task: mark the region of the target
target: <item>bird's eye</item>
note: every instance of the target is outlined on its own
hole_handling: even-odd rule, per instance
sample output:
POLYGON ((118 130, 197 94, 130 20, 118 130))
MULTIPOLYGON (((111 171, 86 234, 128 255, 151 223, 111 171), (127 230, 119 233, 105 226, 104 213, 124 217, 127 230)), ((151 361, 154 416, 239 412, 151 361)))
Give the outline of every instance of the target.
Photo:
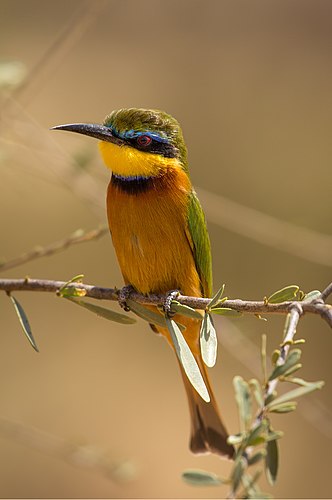
POLYGON ((142 135, 137 138, 137 144, 142 147, 146 147, 150 145, 152 141, 151 137, 150 137, 147 135, 142 135))

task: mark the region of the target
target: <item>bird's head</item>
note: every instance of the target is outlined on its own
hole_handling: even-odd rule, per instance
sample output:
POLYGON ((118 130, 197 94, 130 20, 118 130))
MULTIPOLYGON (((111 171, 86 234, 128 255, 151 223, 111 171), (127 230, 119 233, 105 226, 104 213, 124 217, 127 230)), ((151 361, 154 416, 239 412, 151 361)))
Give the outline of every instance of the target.
POLYGON ((115 174, 122 177, 146 177, 155 176, 161 173, 163 169, 180 168, 187 170, 187 152, 182 133, 179 123, 171 116, 162 111, 133 108, 114 111, 106 117, 102 125, 98 124, 85 124, 79 123, 56 126, 52 129, 68 130, 100 139, 100 150, 106 166, 115 174))

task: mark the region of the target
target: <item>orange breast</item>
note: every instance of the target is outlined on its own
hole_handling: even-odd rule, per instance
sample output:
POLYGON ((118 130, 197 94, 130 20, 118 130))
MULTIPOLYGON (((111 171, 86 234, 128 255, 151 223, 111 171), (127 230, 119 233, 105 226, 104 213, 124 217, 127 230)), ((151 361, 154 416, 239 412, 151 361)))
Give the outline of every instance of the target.
POLYGON ((120 267, 126 284, 131 284, 140 292, 144 294, 153 293, 163 293, 176 288, 189 295, 200 296, 200 282, 192 251, 192 242, 188 240, 187 231, 187 197, 191 187, 189 177, 181 169, 171 169, 160 179, 156 179, 151 188, 143 192, 135 194, 125 192, 118 186, 110 182, 107 195, 107 206, 109 226, 120 267))

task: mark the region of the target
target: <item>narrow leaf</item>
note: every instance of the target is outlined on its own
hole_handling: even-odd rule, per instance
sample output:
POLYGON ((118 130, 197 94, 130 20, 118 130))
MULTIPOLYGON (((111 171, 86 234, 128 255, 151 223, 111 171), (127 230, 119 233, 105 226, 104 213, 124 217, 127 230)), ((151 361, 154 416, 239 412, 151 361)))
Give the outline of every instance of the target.
POLYGON ((217 338, 216 331, 214 327, 212 319, 209 313, 205 313, 202 323, 200 333, 200 344, 202 357, 204 362, 208 367, 212 367, 215 365, 217 354, 217 338))
POLYGON ((110 309, 99 306, 82 300, 78 300, 66 297, 69 301, 86 309, 95 314, 108 320, 123 324, 132 324, 137 323, 135 319, 127 315, 116 312, 110 309))
POLYGON ((216 305, 217 305, 221 298, 223 294, 225 288, 225 284, 222 285, 222 286, 216 293, 212 298, 208 306, 208 310, 216 305))
POLYGON ((308 303, 313 301, 319 298, 321 294, 322 293, 318 290, 314 290, 307 293, 302 300, 302 302, 308 303))
POLYGON ((77 297, 82 297, 86 295, 87 293, 88 292, 84 289, 82 289, 72 286, 67 286, 69 287, 61 288, 57 294, 64 298, 77 297))
POLYGON ((288 403, 283 403, 275 405, 274 404, 269 407, 269 412, 278 413, 288 413, 296 410, 297 404, 296 402, 286 402, 288 403))
POLYGON ((283 375, 283 377, 287 377, 297 371, 301 368, 302 368, 302 364, 301 363, 297 363, 299 364, 296 364, 287 370, 283 375))
POLYGON ((324 385, 324 381, 320 381, 312 383, 307 383, 303 386, 292 390, 280 396, 274 400, 271 404, 267 406, 270 410, 270 407, 293 400, 293 399, 298 398, 315 390, 321 389, 324 385))
MULTIPOLYGON (((70 295, 68 285, 69 285, 73 283, 80 283, 84 277, 83 273, 75 276, 68 281, 57 291, 57 295, 65 297, 66 296, 70 295)), ((73 294, 75 293, 74 291, 73 294)))
POLYGON ((275 366, 280 356, 280 349, 275 349, 272 354, 271 358, 273 366, 274 364, 275 366))
POLYGON ((149 309, 138 303, 129 298, 125 301, 129 307, 135 314, 143 319, 148 322, 155 325, 165 328, 167 327, 165 319, 162 315, 149 309))
POLYGON ((263 375, 263 379, 264 383, 266 382, 267 378, 267 370, 266 357, 267 359, 266 350, 267 338, 266 334, 262 334, 261 353, 261 363, 263 375))
POLYGON ((298 363, 301 357, 301 350, 299 349, 293 349, 289 354, 284 364, 276 366, 271 374, 269 378, 270 381, 284 374, 291 368, 298 363))
POLYGON ((182 315, 187 316, 194 319, 202 320, 202 314, 197 311, 194 309, 186 305, 184 305, 176 301, 172 301, 171 306, 172 311, 173 311, 182 315))
MULTIPOLYGON (((248 446, 252 446, 255 442, 256 444, 256 439, 262 435, 267 429, 267 424, 266 420, 264 420, 259 424, 252 430, 247 438, 247 444, 248 446)), ((265 440, 266 439, 262 440, 265 441, 265 440)))
POLYGON ((282 431, 274 431, 270 429, 270 430, 266 438, 267 443, 269 441, 270 441, 282 438, 284 434, 282 431))
POLYGON ((188 483, 195 486, 217 486, 222 485, 224 481, 215 474, 213 473, 201 470, 186 470, 182 475, 183 480, 188 483))
POLYGON ((261 385, 260 384, 257 379, 252 379, 249 381, 249 385, 251 388, 255 397, 257 403, 259 407, 263 407, 264 403, 261 385))
MULTIPOLYGON (((266 500, 266 496, 260 496, 261 492, 257 484, 256 484, 258 480, 262 473, 262 471, 261 470, 257 470, 253 476, 252 478, 249 474, 243 474, 242 478, 242 482, 244 487, 245 488, 243 493, 241 494, 241 498, 255 499, 259 498, 263 498, 266 500)), ((249 465, 249 460, 248 463, 249 465)))
POLYGON ((240 458, 235 464, 231 477, 232 481, 232 486, 233 492, 236 492, 241 482, 245 468, 245 464, 243 458, 240 458))
POLYGON ((296 377, 291 377, 283 380, 285 380, 285 381, 296 384, 302 386, 309 386, 313 383, 304 380, 304 379, 296 377))
POLYGON ((23 331, 31 345, 35 350, 35 351, 39 352, 39 350, 34 339, 28 319, 24 310, 18 301, 11 295, 9 295, 10 298, 14 306, 15 310, 20 322, 23 331))
POLYGON ((248 383, 244 381, 242 377, 238 376, 234 376, 233 383, 235 391, 235 396, 238 407, 240 422, 240 426, 242 430, 247 430, 251 419, 251 397, 248 383))
POLYGON ((296 297, 298 290, 299 292, 299 287, 295 285, 289 285, 275 292, 267 298, 267 302, 270 303, 280 303, 285 301, 294 300, 296 297))
POLYGON ((258 463, 258 462, 266 457, 266 450, 264 449, 265 450, 261 450, 252 456, 248 459, 248 465, 251 466, 258 463))
POLYGON ((265 405, 267 405, 271 402, 276 398, 277 393, 275 390, 271 393, 269 393, 265 399, 265 405))
POLYGON ((192 353, 177 324, 171 319, 166 317, 165 319, 169 331, 171 335, 174 347, 178 357, 189 380, 192 385, 205 402, 210 402, 210 397, 200 370, 192 353))
POLYGON ((224 307, 218 308, 220 307, 214 307, 216 308, 211 308, 210 311, 212 313, 220 315, 236 317, 242 316, 243 313, 241 311, 237 311, 234 309, 224 307))
POLYGON ((266 475, 268 480, 271 485, 274 485, 277 477, 279 459, 278 458, 278 447, 277 440, 268 441, 266 448, 267 452, 265 463, 266 467, 266 475))

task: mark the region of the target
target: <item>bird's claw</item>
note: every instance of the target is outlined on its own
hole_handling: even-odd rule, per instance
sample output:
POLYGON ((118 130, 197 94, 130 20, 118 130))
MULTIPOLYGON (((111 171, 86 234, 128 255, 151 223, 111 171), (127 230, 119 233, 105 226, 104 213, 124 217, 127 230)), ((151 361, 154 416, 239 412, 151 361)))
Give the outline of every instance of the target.
POLYGON ((121 288, 118 292, 118 302, 121 308, 123 308, 126 312, 130 312, 130 307, 127 305, 127 301, 134 289, 132 285, 125 285, 125 286, 121 288))
POLYGON ((179 290, 173 290, 169 292, 168 292, 166 296, 166 298, 163 305, 163 308, 165 315, 169 317, 174 316, 175 313, 171 311, 171 305, 172 301, 176 299, 179 296, 180 292, 179 290))

